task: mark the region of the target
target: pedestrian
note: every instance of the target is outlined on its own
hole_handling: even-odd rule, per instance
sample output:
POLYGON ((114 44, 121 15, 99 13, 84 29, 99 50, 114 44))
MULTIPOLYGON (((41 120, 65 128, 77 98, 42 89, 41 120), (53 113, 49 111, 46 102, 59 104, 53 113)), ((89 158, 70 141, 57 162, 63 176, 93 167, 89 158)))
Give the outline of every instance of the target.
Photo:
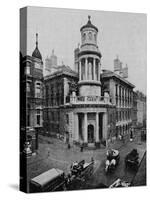
POLYGON ((70 143, 68 143, 68 149, 70 149, 71 145, 70 147, 70 143))
POLYGON ((49 146, 47 150, 48 154, 48 158, 50 155, 50 150, 49 146))
POLYGON ((80 149, 81 152, 83 152, 83 144, 82 142, 80 149))
POLYGON ((130 140, 132 143, 133 139, 133 130, 131 128, 130 133, 130 140))

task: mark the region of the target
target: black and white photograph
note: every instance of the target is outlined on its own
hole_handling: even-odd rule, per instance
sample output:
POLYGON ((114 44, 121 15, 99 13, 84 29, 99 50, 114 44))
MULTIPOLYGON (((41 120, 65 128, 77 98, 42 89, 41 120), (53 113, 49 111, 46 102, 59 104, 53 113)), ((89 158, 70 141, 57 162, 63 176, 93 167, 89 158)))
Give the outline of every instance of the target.
POLYGON ((147 150, 146 144, 147 138, 147 15, 143 13, 135 13, 92 10, 40 7, 29 6, 20 9, 20 95, 20 190, 27 193, 31 193, 65 191, 99 189, 124 188, 139 186, 147 186, 146 164, 147 150))

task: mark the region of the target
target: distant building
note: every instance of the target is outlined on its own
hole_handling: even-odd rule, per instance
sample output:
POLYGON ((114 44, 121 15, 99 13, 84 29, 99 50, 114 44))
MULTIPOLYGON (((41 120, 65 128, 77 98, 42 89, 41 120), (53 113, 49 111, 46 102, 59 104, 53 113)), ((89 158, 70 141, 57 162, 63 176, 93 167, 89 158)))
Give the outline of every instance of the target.
POLYGON ((45 61, 45 67, 44 74, 45 76, 50 74, 56 71, 57 71, 57 57, 54 53, 54 50, 52 50, 52 52, 51 56, 46 58, 45 61))
POLYGON ((134 90, 133 95, 133 107, 132 120, 132 124, 135 129, 137 125, 137 120, 138 122, 137 117, 137 108, 138 110, 137 105, 137 99, 138 97, 136 92, 134 90))
POLYGON ((136 92, 137 96, 137 125, 142 126, 146 126, 146 116, 147 114, 146 109, 147 111, 146 102, 146 96, 141 92, 138 91, 136 92))
POLYGON ((119 58, 118 55, 116 59, 114 59, 114 72, 120 76, 124 78, 128 78, 128 67, 126 63, 126 65, 123 69, 122 63, 119 58))

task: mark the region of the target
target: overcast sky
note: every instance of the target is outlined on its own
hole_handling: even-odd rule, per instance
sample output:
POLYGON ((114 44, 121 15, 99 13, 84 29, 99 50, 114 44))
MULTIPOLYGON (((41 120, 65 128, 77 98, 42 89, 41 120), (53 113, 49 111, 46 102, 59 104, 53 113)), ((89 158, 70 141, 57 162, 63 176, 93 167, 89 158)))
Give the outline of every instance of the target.
POLYGON ((39 35, 39 49, 42 55, 44 63, 46 57, 51 55, 52 50, 53 48, 58 58, 58 64, 65 63, 63 64, 69 65, 73 70, 74 66, 74 50, 81 41, 80 29, 82 25, 86 24, 88 20, 88 15, 91 15, 91 22, 99 29, 98 36, 98 45, 102 55, 101 64, 102 62, 102 69, 106 69, 113 70, 113 61, 117 54, 123 63, 123 68, 127 62, 129 70, 129 76, 128 80, 136 86, 136 89, 138 89, 146 94, 146 70, 147 60, 146 56, 147 54, 146 49, 147 51, 146 43, 147 45, 146 36, 146 15, 144 14, 123 13, 119 12, 92 11, 86 10, 61 9, 47 8, 33 7, 29 7, 28 9, 27 22, 28 20, 27 33, 27 51, 28 55, 31 55, 35 47, 35 35, 37 31, 39 35))

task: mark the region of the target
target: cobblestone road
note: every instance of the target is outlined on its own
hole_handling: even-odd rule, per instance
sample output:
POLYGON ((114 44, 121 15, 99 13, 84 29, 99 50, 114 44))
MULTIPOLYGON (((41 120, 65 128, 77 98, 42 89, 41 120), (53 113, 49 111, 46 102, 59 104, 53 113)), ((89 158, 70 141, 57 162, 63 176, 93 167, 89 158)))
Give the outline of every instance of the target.
POLYGON ((68 173, 70 166, 73 161, 79 161, 83 159, 88 163, 91 159, 92 156, 96 162, 94 173, 90 180, 84 185, 84 189, 88 186, 98 185, 98 184, 102 183, 108 186, 114 182, 118 178, 122 178, 127 181, 131 181, 135 175, 135 172, 131 172, 124 169, 124 159, 127 153, 131 151, 133 148, 137 148, 140 155, 141 160, 143 156, 146 148, 146 143, 140 141, 139 137, 136 137, 132 143, 127 139, 125 145, 122 141, 112 142, 111 147, 120 150, 120 162, 116 169, 112 174, 106 175, 104 170, 106 157, 106 149, 104 148, 99 149, 95 150, 87 150, 87 149, 80 153, 80 148, 76 146, 72 146, 69 150, 66 144, 62 141, 58 139, 54 138, 50 138, 42 136, 40 136, 38 154, 29 158, 27 162, 28 178, 28 182, 32 178, 52 168, 57 168, 61 169, 66 173, 68 173))

